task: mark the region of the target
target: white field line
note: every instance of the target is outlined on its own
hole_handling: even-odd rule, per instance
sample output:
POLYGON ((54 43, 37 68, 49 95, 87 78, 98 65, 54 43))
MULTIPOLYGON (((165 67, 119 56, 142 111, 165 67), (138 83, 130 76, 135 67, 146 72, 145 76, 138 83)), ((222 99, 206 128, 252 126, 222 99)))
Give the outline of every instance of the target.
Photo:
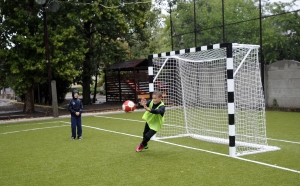
MULTIPOLYGON (((140 122, 145 123, 145 121, 139 120, 126 119, 122 118, 110 117, 106 116, 94 115, 94 117, 106 118, 109 119, 124 120, 136 122, 140 122)), ((270 140, 283 142, 296 144, 300 144, 300 142, 299 142, 284 140, 269 138, 266 139, 270 140)))
POLYGON ((33 131, 38 130, 48 129, 52 128, 56 128, 68 126, 69 125, 63 125, 59 126, 53 126, 49 127, 35 128, 23 130, 15 131, 0 133, 1 134, 5 135, 3 134, 9 134, 21 132, 33 131))
MULTIPOLYGON (((70 124, 70 122, 56 121, 53 121, 51 122, 34 123, 29 124, 13 125, 9 125, 5 127, 23 126, 29 125, 44 124, 55 123, 60 122, 70 124)), ((96 115, 93 114, 94 117, 98 117, 111 119, 126 120, 131 121, 140 122, 144 123, 146 121, 138 120, 127 119, 121 118, 110 117, 106 116, 96 115)), ((284 140, 269 138, 266 139, 270 140, 283 142, 296 144, 300 144, 300 142, 296 142, 292 141, 284 140)))
POLYGON ((145 123, 145 121, 139 120, 135 120, 122 118, 118 118, 105 116, 95 115, 94 117, 106 118, 111 119, 124 120, 130 121, 139 122, 145 123))
POLYGON ((269 140, 278 141, 283 142, 296 144, 300 144, 300 142, 297 142, 285 140, 276 139, 270 138, 266 138, 269 140))
POLYGON ((60 121, 53 121, 55 122, 50 122, 36 123, 25 124, 15 125, 8 125, 4 127, 9 127, 22 126, 35 125, 49 124, 52 123, 57 123, 60 121))
POLYGON ((103 131, 117 134, 120 134, 133 137, 142 138, 141 136, 134 135, 121 132, 114 131, 100 128, 91 126, 83 125, 81 125, 85 127, 94 129, 103 131))
MULTIPOLYGON (((238 159, 244 161, 258 164, 274 168, 279 169, 296 173, 300 174, 300 171, 283 167, 266 163, 253 160, 246 159, 244 158, 235 157, 233 158, 238 159)), ((184 148, 200 151, 205 152, 212 154, 228 157, 230 157, 229 155, 216 152, 211 151, 198 148, 191 147, 183 145, 173 143, 159 140, 152 140, 155 141, 167 144, 184 148)), ((142 138, 141 136, 134 135, 121 132, 114 131, 100 128, 91 126, 83 125, 81 125, 85 127, 94 129, 107 132, 118 134, 120 134, 133 137, 142 138)))
MULTIPOLYGON (((62 115, 57 118, 51 116, 47 117, 29 118, 20 118, 16 119, 4 120, 5 121, 0 120, 0 125, 3 124, 17 123, 26 122, 35 121, 46 120, 61 119, 66 118, 70 118, 70 114, 66 114, 68 115, 62 115)), ((99 115, 116 114, 124 113, 124 111, 106 111, 108 112, 103 112, 93 113, 95 112, 87 113, 83 113, 82 116, 83 117, 99 115)), ((137 109, 133 112, 142 112, 145 110, 143 109, 137 109)))

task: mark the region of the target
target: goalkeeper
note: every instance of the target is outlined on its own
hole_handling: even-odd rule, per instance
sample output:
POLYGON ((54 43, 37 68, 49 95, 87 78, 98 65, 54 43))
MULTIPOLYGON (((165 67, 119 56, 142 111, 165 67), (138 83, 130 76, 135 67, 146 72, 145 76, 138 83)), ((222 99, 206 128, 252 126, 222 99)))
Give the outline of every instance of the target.
POLYGON ((143 134, 143 139, 136 149, 136 153, 144 149, 148 149, 148 142, 150 141, 151 137, 155 135, 157 131, 159 131, 161 128, 164 122, 164 117, 165 107, 163 102, 161 101, 162 97, 162 93, 158 91, 154 91, 152 95, 152 99, 147 102, 145 98, 141 99, 141 104, 144 108, 146 111, 143 116, 142 119, 146 120, 146 122, 143 134))

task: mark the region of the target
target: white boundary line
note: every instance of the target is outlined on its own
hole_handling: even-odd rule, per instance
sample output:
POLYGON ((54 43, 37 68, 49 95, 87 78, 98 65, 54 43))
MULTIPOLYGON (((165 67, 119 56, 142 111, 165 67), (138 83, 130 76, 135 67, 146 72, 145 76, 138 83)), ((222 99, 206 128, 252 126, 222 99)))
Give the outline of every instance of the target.
POLYGON ((297 142, 285 140, 275 139, 271 138, 267 138, 268 140, 277 141, 283 142, 296 144, 300 144, 300 142, 297 142))
POLYGON ((137 122, 141 122, 145 123, 146 121, 139 120, 135 120, 122 118, 110 117, 106 116, 102 116, 96 115, 98 116, 95 115, 94 117, 106 118, 111 119, 124 120, 137 122))
MULTIPOLYGON (((155 141, 163 143, 180 147, 195 150, 205 152, 212 154, 228 157, 238 159, 244 161, 245 161, 262 165, 270 167, 279 169, 296 173, 300 174, 300 171, 283 167, 266 163, 253 160, 246 159, 244 158, 234 157, 230 157, 229 155, 216 152, 211 151, 198 148, 191 147, 183 145, 173 143, 159 140, 152 140, 155 141)), ((142 138, 141 136, 134 135, 121 132, 114 131, 100 128, 91 126, 83 125, 82 126, 89 128, 90 128, 107 132, 118 134, 120 134, 133 137, 142 138)))
MULTIPOLYGON (((45 120, 53 120, 53 119, 57 120, 66 118, 70 118, 70 114, 66 115, 62 115, 57 118, 50 116, 45 117, 29 118, 22 118, 6 120, 0 120, 0 125, 3 124, 17 123, 26 122, 34 121, 45 120)), ((105 112, 89 113, 84 113, 83 112, 82 117, 91 116, 99 115, 103 115, 112 114, 110 115, 116 114, 120 114, 125 112, 123 111, 109 111, 105 112)), ((143 109, 137 109, 133 112, 142 112, 145 110, 143 109)), ((129 112, 128 114, 130 114, 129 112)), ((120 108, 121 110, 121 107, 120 108)))
POLYGON ((134 135, 121 132, 114 131, 100 128, 91 126, 83 125, 81 125, 85 127, 94 129, 103 131, 117 134, 120 134, 132 137, 141 138, 143 137, 135 135, 134 135))
MULTIPOLYGON (((145 123, 145 121, 139 120, 126 119, 122 118, 110 117, 106 116, 94 115, 94 117, 106 118, 109 119, 124 120, 130 121, 139 122, 145 123)), ((266 138, 269 140, 278 141, 283 142, 296 144, 300 144, 300 142, 297 142, 285 140, 276 139, 270 138, 266 138)))
POLYGON ((68 126, 69 125, 63 125, 59 126, 53 126, 49 127, 35 128, 23 130, 18 131, 14 131, 1 133, 0 134, 2 134, 2 135, 15 133, 22 132, 32 131, 45 129, 56 128, 68 126))
POLYGON ((52 123, 57 123, 60 121, 56 121, 54 122, 50 122, 36 123, 25 124, 15 125, 8 125, 4 127, 9 127, 22 126, 35 125, 49 124, 52 123))
MULTIPOLYGON (((84 115, 87 116, 91 116, 91 115, 95 117, 105 118, 112 119, 125 120, 129 121, 140 122, 144 123, 145 121, 140 120, 136 120, 120 118, 110 117, 106 116, 102 116, 102 114, 108 114, 108 112, 104 113, 102 113, 98 115, 95 115, 95 113, 89 114, 84 115)), ((6 127, 23 126, 28 125, 45 124, 52 123, 63 122, 61 121, 52 121, 54 122, 50 122, 34 123, 30 124, 14 125, 7 125, 6 127)), ((296 142, 287 140, 283 140, 270 138, 267 138, 268 140, 277 141, 283 142, 296 144, 300 144, 300 142, 296 142)), ((116 112, 118 113, 114 113, 117 114, 122 113, 124 112, 116 112)), ((7 123, 0 123, 3 124, 9 124, 7 123)), ((22 122, 28 121, 30 120, 26 120, 22 122)), ((48 118, 43 118, 46 119, 50 119, 48 118)), ((110 112, 109 114, 111 114, 110 112)), ((34 120, 36 120, 35 118, 34 120)), ((68 124, 70 124, 69 122, 68 124)))

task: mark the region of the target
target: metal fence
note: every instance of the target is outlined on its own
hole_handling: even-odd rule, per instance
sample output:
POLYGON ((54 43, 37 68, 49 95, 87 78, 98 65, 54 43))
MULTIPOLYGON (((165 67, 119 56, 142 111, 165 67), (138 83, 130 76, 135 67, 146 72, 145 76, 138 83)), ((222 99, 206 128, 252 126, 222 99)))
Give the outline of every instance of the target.
MULTIPOLYGON (((269 64, 269 59, 266 63, 265 56, 271 50, 285 50, 283 49, 273 48, 264 51, 264 40, 270 35, 263 26, 263 22, 266 21, 272 22, 274 18, 284 17, 289 14, 296 13, 300 14, 300 10, 284 11, 274 14, 270 12, 268 13, 264 8, 267 2, 266 1, 258 0, 251 11, 255 13, 251 16, 239 18, 232 18, 236 15, 228 15, 225 10, 231 9, 235 11, 239 8, 239 4, 229 5, 230 1, 226 0, 215 1, 214 10, 212 15, 216 21, 213 23, 201 24, 204 19, 208 19, 201 9, 199 11, 199 3, 204 3, 203 6, 209 7, 209 3, 213 1, 206 1, 197 0, 187 1, 169 0, 168 3, 169 9, 170 33, 172 50, 176 50, 186 48, 196 47, 210 44, 231 42, 244 43, 250 41, 252 42, 247 44, 256 44, 260 45, 260 54, 261 72, 262 82, 264 83, 265 64, 269 64), (178 15, 180 8, 186 11, 190 11, 190 20, 186 19, 186 22, 180 22, 178 15), (183 4, 189 2, 190 10, 180 4, 181 2, 183 4), (243 33, 239 33, 240 27, 244 27, 243 33), (194 8, 190 8, 192 4, 194 8), (253 43, 254 37, 256 38, 253 43)), ((241 11, 247 11, 246 9, 241 11)))

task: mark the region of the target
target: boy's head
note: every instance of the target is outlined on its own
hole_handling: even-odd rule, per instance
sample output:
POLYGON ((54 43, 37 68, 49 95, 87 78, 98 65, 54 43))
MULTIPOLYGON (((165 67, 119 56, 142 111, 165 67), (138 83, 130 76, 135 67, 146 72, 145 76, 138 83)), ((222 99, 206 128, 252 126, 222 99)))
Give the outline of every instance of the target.
POLYGON ((159 91, 154 91, 152 95, 152 99, 154 103, 155 104, 157 104, 161 101, 162 97, 162 93, 159 91))
POLYGON ((72 91, 72 95, 73 99, 77 99, 79 94, 78 89, 77 91, 76 89, 72 91))

